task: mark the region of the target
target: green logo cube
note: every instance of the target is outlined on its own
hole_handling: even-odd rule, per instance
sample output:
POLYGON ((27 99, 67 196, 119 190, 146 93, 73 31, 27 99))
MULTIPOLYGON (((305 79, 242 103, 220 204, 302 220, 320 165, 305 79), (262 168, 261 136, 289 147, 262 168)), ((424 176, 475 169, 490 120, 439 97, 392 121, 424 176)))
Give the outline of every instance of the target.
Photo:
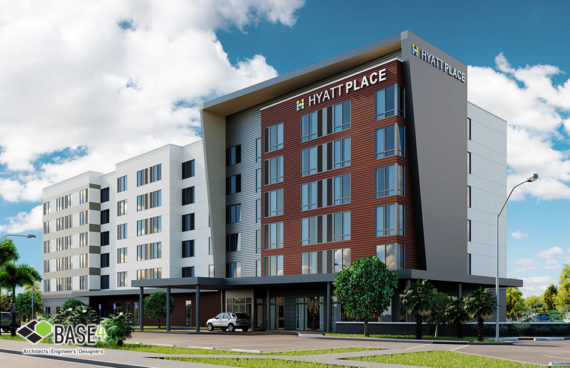
POLYGON ((40 321, 35 327, 35 332, 41 336, 43 338, 44 338, 48 336, 52 333, 52 326, 49 322, 45 321, 40 321))

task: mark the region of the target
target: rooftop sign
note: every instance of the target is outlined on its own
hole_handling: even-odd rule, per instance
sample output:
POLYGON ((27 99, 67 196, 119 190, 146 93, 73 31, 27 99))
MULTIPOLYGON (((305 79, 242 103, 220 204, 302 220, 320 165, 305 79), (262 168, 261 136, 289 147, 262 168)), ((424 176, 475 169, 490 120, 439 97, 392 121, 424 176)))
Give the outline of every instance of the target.
POLYGON ((459 70, 443 60, 433 55, 424 49, 420 49, 417 44, 411 44, 411 54, 418 57, 422 60, 447 74, 463 83, 466 83, 466 73, 459 70))

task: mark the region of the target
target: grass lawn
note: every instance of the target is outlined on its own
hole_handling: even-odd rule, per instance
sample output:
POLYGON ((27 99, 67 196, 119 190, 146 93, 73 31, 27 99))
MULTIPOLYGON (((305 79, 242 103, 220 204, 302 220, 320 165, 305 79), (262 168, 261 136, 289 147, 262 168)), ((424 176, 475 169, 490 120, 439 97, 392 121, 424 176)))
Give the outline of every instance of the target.
POLYGON ((320 368, 347 367, 345 366, 335 365, 319 363, 292 361, 273 359, 264 359, 246 358, 242 359, 236 358, 192 358, 172 357, 168 357, 164 359, 183 361, 194 363, 200 363, 213 364, 237 367, 260 368, 320 368))
POLYGON ((352 360, 371 362, 400 364, 438 368, 457 367, 484 368, 540 367, 540 365, 516 362, 505 360, 481 356, 448 351, 430 351, 426 352, 420 352, 371 356, 354 358, 349 358, 352 360))
POLYGON ((2 333, 2 336, 1 334, 0 339, 5 340, 25 341, 28 341, 21 337, 22 336, 17 335, 13 337, 9 334, 11 333, 2 333))
MULTIPOLYGON (((136 344, 126 344, 122 346, 108 346, 105 344, 98 344, 98 347, 111 349, 135 351, 168 354, 182 354, 195 355, 199 354, 216 355, 254 355, 257 353, 239 352, 224 350, 202 349, 198 348, 176 347, 136 344)), ((265 355, 271 355, 292 356, 305 355, 326 354, 363 351, 372 350, 379 350, 375 348, 347 347, 349 348, 322 349, 300 350, 262 353, 265 355)))

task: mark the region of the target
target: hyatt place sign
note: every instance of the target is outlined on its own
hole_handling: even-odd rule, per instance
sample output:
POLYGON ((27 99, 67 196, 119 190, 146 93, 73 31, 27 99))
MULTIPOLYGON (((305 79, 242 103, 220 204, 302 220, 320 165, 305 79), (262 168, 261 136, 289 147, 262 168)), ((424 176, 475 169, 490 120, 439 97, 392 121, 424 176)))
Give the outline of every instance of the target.
POLYGON ((425 50, 419 48, 418 44, 411 44, 411 54, 418 57, 422 60, 447 74, 463 83, 467 82, 466 81, 466 73, 463 72, 425 50))

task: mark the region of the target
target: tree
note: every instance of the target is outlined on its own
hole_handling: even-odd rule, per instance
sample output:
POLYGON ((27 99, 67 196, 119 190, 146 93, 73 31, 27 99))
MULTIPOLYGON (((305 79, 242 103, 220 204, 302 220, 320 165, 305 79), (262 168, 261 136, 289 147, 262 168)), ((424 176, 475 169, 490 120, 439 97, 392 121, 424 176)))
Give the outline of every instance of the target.
POLYGON ((432 296, 431 307, 429 313, 429 318, 435 325, 434 337, 438 338, 439 325, 447 320, 446 315, 446 309, 451 300, 446 294, 438 291, 434 289, 432 296))
POLYGON ((85 306, 87 305, 79 300, 73 298, 69 298, 71 299, 68 299, 62 304, 61 309, 69 309, 69 308, 73 309, 79 306, 85 306))
POLYGON ((340 300, 344 311, 349 317, 364 321, 364 335, 369 337, 368 324, 368 320, 370 316, 381 313, 388 308, 398 283, 398 278, 395 273, 387 269, 386 265, 376 257, 372 256, 355 260, 351 267, 345 269, 338 273, 334 281, 334 292, 336 297, 340 300))
MULTIPOLYGON (((161 320, 166 317, 166 292, 159 291, 151 294, 145 298, 143 304, 144 312, 149 318, 153 320, 157 320, 159 329, 161 325, 161 320)), ((175 306, 175 301, 171 296, 170 307, 171 314, 175 306)))
POLYGON ((41 281, 41 275, 36 269, 26 264, 16 265, 12 263, 5 263, 0 273, 0 287, 12 290, 12 303, 16 303, 16 288, 28 285, 33 285, 37 281, 41 281))
POLYGON ((423 318, 429 315, 432 304, 432 297, 434 289, 432 285, 426 280, 417 280, 416 282, 405 289, 402 296, 402 303, 404 307, 413 313, 416 321, 416 339, 422 339, 422 326, 423 318))
POLYGON ((10 309, 11 299, 9 295, 5 294, 0 294, 0 311, 5 312, 9 311, 10 309))
MULTIPOLYGON (((26 320, 30 320, 33 319, 31 305, 32 307, 32 294, 31 290, 22 292, 16 296, 16 308, 19 312, 21 317, 26 320)), ((34 314, 42 311, 42 297, 41 292, 35 290, 33 298, 34 310, 34 314)))
POLYGON ((546 308, 548 311, 557 309, 556 308, 556 302, 558 290, 556 286, 552 284, 550 285, 549 285, 545 291, 542 296, 543 301, 546 305, 546 308))
POLYGON ((565 264, 561 272, 558 290, 556 305, 557 309, 561 309, 565 306, 570 304, 570 264, 565 264))
POLYGON ((447 305, 445 312, 448 321, 456 327, 456 334, 458 338, 463 338, 463 324, 469 321, 470 318, 465 306, 465 299, 461 297, 451 300, 447 305))
POLYGON ((466 309, 471 318, 475 318, 478 324, 477 331, 477 337, 478 341, 483 341, 483 325, 484 319, 492 317, 496 309, 496 305, 495 296, 486 289, 484 288, 480 288, 465 298, 466 309))
POLYGON ((6 263, 18 260, 19 256, 17 249, 13 243, 12 239, 2 239, 0 242, 0 267, 4 266, 6 263))
POLYGON ((509 318, 514 319, 520 318, 522 315, 522 310, 525 305, 524 300, 522 296, 522 292, 516 287, 509 287, 506 291, 506 313, 509 318))
POLYGON ((132 333, 134 329, 134 320, 132 314, 120 312, 112 314, 109 318, 103 318, 102 325, 106 328, 107 334, 107 342, 113 345, 117 345, 122 346, 124 341, 125 340, 131 337, 132 333))

